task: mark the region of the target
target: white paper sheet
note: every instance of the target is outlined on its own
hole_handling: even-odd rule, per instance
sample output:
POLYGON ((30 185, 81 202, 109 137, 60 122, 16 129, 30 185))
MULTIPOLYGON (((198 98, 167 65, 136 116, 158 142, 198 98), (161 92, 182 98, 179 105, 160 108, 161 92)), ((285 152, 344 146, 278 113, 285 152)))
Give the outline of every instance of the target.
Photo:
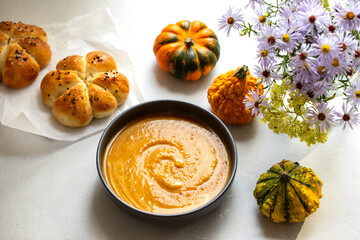
POLYGON ((67 22, 41 26, 47 33, 48 37, 48 42, 52 51, 52 58, 50 64, 45 68, 40 70, 39 76, 30 86, 20 89, 11 89, 6 87, 0 83, 0 121, 3 125, 24 131, 44 136, 50 138, 60 140, 74 141, 104 129, 111 121, 115 117, 124 110, 138 103, 144 101, 143 97, 135 81, 134 72, 134 66, 125 49, 122 48, 124 45, 121 40, 120 32, 108 8, 104 8, 91 13, 87 15, 74 18, 67 22), (100 50, 110 53, 116 60, 118 67, 118 71, 122 73, 128 78, 130 85, 130 91, 128 99, 121 105, 118 108, 113 115, 102 119, 93 119, 88 126, 80 128, 72 128, 66 127, 57 122, 50 108, 46 107, 42 101, 40 91, 40 85, 43 78, 48 72, 55 69, 58 61, 67 56, 75 54, 85 56, 89 51, 100 50))

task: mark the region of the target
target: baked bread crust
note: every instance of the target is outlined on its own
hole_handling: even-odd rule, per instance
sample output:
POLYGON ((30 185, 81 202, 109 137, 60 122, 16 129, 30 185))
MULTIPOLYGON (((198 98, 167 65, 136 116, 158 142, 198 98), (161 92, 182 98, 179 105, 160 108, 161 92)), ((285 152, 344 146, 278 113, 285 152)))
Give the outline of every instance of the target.
POLYGON ((41 68, 45 67, 49 64, 52 55, 50 47, 47 43, 47 36, 45 31, 41 28, 36 26, 23 23, 16 23, 8 21, 0 22, 0 80, 7 86, 11 88, 23 88, 34 82, 41 68))
POLYGON ((89 79, 95 75, 97 73, 101 72, 112 71, 110 70, 116 71, 117 67, 116 63, 113 57, 109 54, 105 52, 101 51, 95 51, 88 53, 85 58, 86 66, 86 78, 89 79))
POLYGON ((112 71, 104 72, 103 72, 95 74, 93 78, 90 78, 88 82, 95 84, 103 88, 111 93, 115 98, 118 104, 118 105, 125 101, 127 99, 129 90, 129 86, 128 81, 125 75, 116 71, 112 71))
POLYGON ((67 57, 66 57, 58 62, 56 69, 61 70, 71 70, 76 71, 79 77, 83 80, 85 80, 85 60, 82 56, 76 55, 72 55, 67 57))
POLYGON ((41 83, 40 88, 42 95, 42 99, 46 106, 52 107, 57 98, 64 94, 66 90, 67 90, 76 85, 84 83, 78 76, 76 71, 54 70, 45 75, 41 83))
POLYGON ((56 119, 62 124, 66 126, 73 127, 79 127, 86 126, 91 121, 93 117, 92 112, 92 107, 91 107, 87 90, 85 83, 81 83, 72 87, 63 94, 58 98, 56 100, 53 105, 53 112, 56 119))
POLYGON ((89 83, 87 84, 89 91, 89 95, 93 110, 93 114, 95 118, 102 118, 107 116, 113 114, 113 113, 117 107, 117 102, 115 98, 110 92, 99 86, 95 84, 89 83))
POLYGON ((69 127, 82 127, 88 125, 93 118, 103 118, 113 114, 118 105, 122 104, 127 98, 129 93, 129 84, 126 76, 118 72, 115 60, 111 55, 102 51, 94 51, 87 54, 85 58, 78 55, 69 56, 59 61, 57 65, 57 69, 46 74, 41 83, 40 89, 43 101, 45 105, 51 108, 56 119, 62 124, 69 127), (94 63, 94 61, 100 60, 99 62, 94 63))

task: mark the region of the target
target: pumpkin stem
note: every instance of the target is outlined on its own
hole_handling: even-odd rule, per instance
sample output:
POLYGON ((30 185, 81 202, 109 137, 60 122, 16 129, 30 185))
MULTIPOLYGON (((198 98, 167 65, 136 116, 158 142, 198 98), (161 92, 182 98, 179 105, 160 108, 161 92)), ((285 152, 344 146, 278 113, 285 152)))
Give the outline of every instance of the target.
POLYGON ((238 78, 239 79, 245 79, 246 77, 246 75, 248 71, 248 67, 245 65, 242 66, 242 67, 235 72, 234 76, 238 78))
POLYGON ((194 45, 194 43, 193 39, 188 37, 187 39, 186 37, 184 44, 185 42, 186 47, 189 48, 194 45))
POLYGON ((280 180, 284 182, 288 182, 291 178, 291 177, 288 172, 284 171, 282 172, 281 172, 280 176, 280 180))

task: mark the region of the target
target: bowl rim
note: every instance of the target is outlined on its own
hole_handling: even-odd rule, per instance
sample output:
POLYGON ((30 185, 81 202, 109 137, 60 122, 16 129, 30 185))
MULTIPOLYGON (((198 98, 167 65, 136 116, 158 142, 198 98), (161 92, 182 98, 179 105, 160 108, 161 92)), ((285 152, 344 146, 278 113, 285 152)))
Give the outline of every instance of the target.
MULTIPOLYGON (((151 100, 140 103, 130 107, 122 112, 113 119, 107 126, 103 132, 100 139, 97 147, 96 158, 97 171, 101 181, 107 192, 125 207, 140 214, 152 217, 159 218, 163 218, 167 219, 180 217, 195 214, 210 206, 221 198, 227 192, 231 185, 235 177, 237 171, 238 159, 238 155, 236 145, 231 133, 224 123, 213 113, 197 105, 188 102, 177 100, 151 100), (232 163, 231 172, 228 180, 226 184, 220 192, 213 198, 209 201, 202 205, 194 209, 187 211, 178 213, 170 214, 163 214, 148 212, 137 208, 129 204, 123 200, 116 194, 108 184, 105 179, 104 175, 102 171, 102 166, 103 160, 101 154, 101 148, 103 144, 108 144, 109 142, 105 143, 105 139, 109 133, 111 135, 110 139, 114 139, 114 134, 111 133, 111 129, 115 124, 120 119, 129 114, 136 109, 147 105, 160 104, 166 104, 179 104, 186 105, 192 108, 203 112, 211 117, 222 129, 229 138, 231 144, 225 144, 229 152, 232 151, 234 155, 231 155, 232 163)), ((196 120, 200 122, 208 127, 217 134, 215 130, 199 118, 193 117, 196 120)), ((140 117, 136 117, 128 122, 132 122, 140 117)), ((178 113, 179 115, 183 115, 188 116, 183 113, 178 113)), ((161 113, 162 112, 155 112, 154 114, 161 113)), ((150 115, 152 114, 146 114, 143 116, 150 115)), ((223 142, 225 140, 221 138, 223 142)))

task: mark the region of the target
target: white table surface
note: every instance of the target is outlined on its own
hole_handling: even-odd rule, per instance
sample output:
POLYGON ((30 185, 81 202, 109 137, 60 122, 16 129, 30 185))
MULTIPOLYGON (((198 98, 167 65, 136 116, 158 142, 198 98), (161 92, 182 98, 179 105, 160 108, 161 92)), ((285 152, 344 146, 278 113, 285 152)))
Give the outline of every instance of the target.
MULTIPOLYGON (((222 204, 209 215, 197 221, 184 225, 172 227, 157 225, 141 221, 127 215, 115 206, 106 193, 99 179, 95 163, 96 149, 101 133, 96 134, 75 142, 58 141, 13 129, 0 124, 0 239, 218 239, 360 239, 360 191, 358 187, 360 176, 360 167, 359 128, 354 131, 335 129, 330 135, 327 143, 309 147, 295 139, 291 140, 286 136, 273 134, 267 127, 256 119, 252 123, 241 126, 228 126, 237 144, 239 155, 238 170, 230 192, 222 204), (323 182, 323 197, 320 201, 320 208, 303 223, 289 224, 275 224, 260 214, 252 193, 259 175, 271 166, 285 158, 300 162, 303 166, 311 167, 323 182)), ((146 101, 160 99, 175 99, 190 102, 209 110, 206 93, 213 79, 220 74, 247 63, 253 70, 256 44, 253 39, 232 34, 229 38, 222 32, 217 29, 217 18, 225 12, 229 5, 240 7, 244 5, 245 1, 196 1, 183 0, 178 2, 162 0, 143 1, 115 0, 90 1, 86 0, 63 0, 59 1, 33 0, 2 0, 0 11, 1 20, 21 21, 41 26, 52 23, 64 22, 74 17, 84 15, 100 8, 109 7, 119 26, 123 40, 128 43, 124 47, 129 53, 136 68, 136 80, 146 101), (193 83, 178 80, 159 69, 152 51, 153 43, 160 31, 168 24, 184 19, 203 21, 218 34, 221 47, 221 57, 215 68, 208 76, 193 83)))

